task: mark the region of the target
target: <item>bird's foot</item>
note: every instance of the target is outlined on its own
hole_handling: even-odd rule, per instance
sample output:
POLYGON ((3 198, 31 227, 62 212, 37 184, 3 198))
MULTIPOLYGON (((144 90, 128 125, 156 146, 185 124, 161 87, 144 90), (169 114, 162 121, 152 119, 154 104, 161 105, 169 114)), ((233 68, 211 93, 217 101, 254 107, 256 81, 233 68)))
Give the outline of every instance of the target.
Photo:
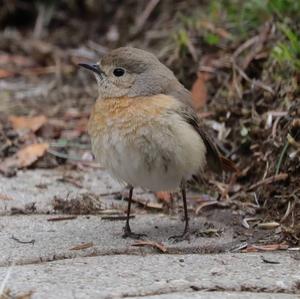
POLYGON ((181 242, 186 240, 189 241, 190 241, 190 232, 188 229, 186 230, 180 235, 178 235, 170 236, 168 239, 173 241, 173 243, 181 242))
POLYGON ((124 232, 122 237, 124 238, 139 239, 143 239, 141 238, 148 236, 145 234, 141 234, 132 232, 130 228, 130 227, 125 226, 124 228, 124 232))

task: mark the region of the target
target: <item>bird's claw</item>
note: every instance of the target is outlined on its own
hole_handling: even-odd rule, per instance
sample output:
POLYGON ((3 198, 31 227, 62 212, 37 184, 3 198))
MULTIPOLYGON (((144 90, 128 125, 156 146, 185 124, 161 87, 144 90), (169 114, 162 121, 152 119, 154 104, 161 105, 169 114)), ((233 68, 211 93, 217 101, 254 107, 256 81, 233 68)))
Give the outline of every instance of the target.
POLYGON ((132 232, 130 228, 125 227, 124 230, 123 236, 121 237, 125 238, 138 239, 143 239, 141 238, 148 236, 145 234, 141 234, 132 232))
POLYGON ((168 239, 173 241, 175 243, 185 241, 185 240, 190 241, 190 233, 187 229, 187 231, 185 231, 180 235, 178 235, 170 236, 168 239))

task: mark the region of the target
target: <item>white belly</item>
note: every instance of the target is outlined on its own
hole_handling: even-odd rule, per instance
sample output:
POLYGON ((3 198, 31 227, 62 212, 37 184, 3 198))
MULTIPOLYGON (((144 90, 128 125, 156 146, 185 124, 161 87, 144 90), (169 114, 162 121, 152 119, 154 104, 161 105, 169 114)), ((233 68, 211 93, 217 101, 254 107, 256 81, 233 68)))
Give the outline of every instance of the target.
POLYGON ((118 180, 134 186, 149 189, 153 191, 171 191, 175 189, 180 185, 181 181, 202 170, 205 164, 205 160, 206 148, 199 134, 187 123, 179 117, 179 115, 173 114, 164 119, 162 124, 154 121, 146 128, 142 126, 134 129, 120 130, 113 125, 108 129, 96 136, 92 136, 92 147, 94 155, 104 168, 105 168, 118 180))

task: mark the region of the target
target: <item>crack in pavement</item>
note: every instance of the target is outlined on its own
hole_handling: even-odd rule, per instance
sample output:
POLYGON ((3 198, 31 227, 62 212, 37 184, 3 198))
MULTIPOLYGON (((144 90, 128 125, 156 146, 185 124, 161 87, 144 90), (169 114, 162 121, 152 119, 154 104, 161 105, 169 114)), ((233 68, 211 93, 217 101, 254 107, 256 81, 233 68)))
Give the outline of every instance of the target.
MULTIPOLYGON (((242 254, 232 253, 209 255, 191 255, 147 254, 134 256, 125 254, 105 256, 78 257, 70 260, 49 262, 43 264, 14 266, 9 284, 14 290, 21 290, 25 285, 27 289, 39 286, 38 290, 39 294, 43 294, 54 284, 64 288, 65 292, 76 289, 79 294, 83 290, 98 294, 100 298, 109 298, 105 295, 114 293, 115 297, 130 298, 173 294, 186 292, 190 293, 213 292, 259 293, 264 294, 268 293, 293 295, 300 294, 300 285, 299 266, 295 261, 292 255, 285 252, 278 252, 267 255, 270 259, 279 261, 284 267, 277 264, 267 264, 261 261, 261 254, 242 254)), ((0 268, 0 277, 5 277, 9 267, 0 268)))
POLYGON ((13 258, 9 260, 4 262, 0 262, 0 267, 8 267, 13 263, 20 266, 25 265, 40 264, 63 260, 69 260, 79 258, 83 258, 105 256, 128 255, 137 255, 142 256, 146 254, 149 255, 176 255, 193 254, 210 255, 223 253, 230 252, 229 249, 232 248, 233 242, 224 245, 214 246, 204 246, 200 247, 196 245, 194 246, 185 246, 187 247, 177 246, 179 247, 173 246, 171 247, 165 246, 168 252, 164 253, 159 252, 157 249, 149 247, 141 247, 137 248, 132 246, 126 248, 112 249, 106 249, 94 247, 83 251, 91 251, 82 253, 66 252, 59 254, 55 254, 47 256, 43 256, 28 258, 23 258, 19 260, 14 260, 13 258))
POLYGON ((255 288, 248 290, 243 290, 243 288, 239 289, 231 288, 224 288, 220 287, 208 288, 200 288, 196 291, 197 290, 193 290, 193 285, 188 288, 177 290, 171 291, 160 291, 160 290, 152 292, 151 291, 147 292, 140 293, 138 292, 134 294, 132 293, 129 295, 126 294, 122 295, 122 298, 130 298, 145 297, 163 295, 167 295, 171 294, 173 295, 185 293, 213 293, 211 292, 217 293, 224 294, 224 292, 238 293, 238 294, 242 293, 261 294, 274 294, 281 295, 279 294, 286 295, 295 295, 300 294, 299 290, 295 292, 290 292, 284 289, 280 290, 263 289, 261 291, 259 288, 255 289, 255 288))

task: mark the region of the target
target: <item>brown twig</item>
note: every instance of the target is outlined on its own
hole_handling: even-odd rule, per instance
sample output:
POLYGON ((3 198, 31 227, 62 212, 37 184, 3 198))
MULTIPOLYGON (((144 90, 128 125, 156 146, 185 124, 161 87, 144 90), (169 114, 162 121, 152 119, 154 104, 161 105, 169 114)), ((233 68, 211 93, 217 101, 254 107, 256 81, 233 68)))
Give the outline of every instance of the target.
POLYGON ((116 195, 120 195, 123 193, 120 191, 113 191, 115 192, 110 192, 100 193, 99 196, 103 196, 116 195))
POLYGON ((144 240, 137 240, 136 242, 131 245, 132 246, 149 246, 155 248, 156 248, 162 252, 165 253, 167 252, 167 248, 164 245, 164 244, 148 240, 142 241, 144 240))
POLYGON ((283 217, 281 218, 280 223, 283 223, 288 217, 294 208, 295 206, 295 201, 293 201, 292 205, 290 200, 288 203, 288 205, 286 211, 283 217))
POLYGON ((260 32, 258 36, 258 38, 254 44, 252 49, 246 57, 242 63, 242 69, 245 70, 249 65, 254 58, 255 60, 256 55, 260 52, 262 51, 263 47, 269 36, 269 35, 271 28, 271 22, 266 22, 260 32))
POLYGON ((84 243, 79 245, 73 246, 75 247, 70 248, 70 250, 81 250, 89 248, 94 246, 93 242, 88 242, 90 243, 84 243))
POLYGON ((24 244, 30 244, 34 245, 35 241, 34 239, 33 239, 29 241, 23 241, 19 239, 13 235, 12 234, 11 239, 19 243, 24 244))
MULTIPOLYGON (((158 203, 142 200, 143 199, 132 198, 132 202, 142 205, 145 208, 156 210, 161 210, 163 209, 163 205, 162 203, 158 203)), ((127 198, 124 199, 127 200, 127 198)))
MULTIPOLYGON (((122 221, 127 219, 127 216, 125 215, 111 215, 109 216, 103 216, 102 215, 101 220, 118 221, 122 221)), ((129 218, 131 219, 135 218, 135 215, 130 215, 129 218)))
POLYGON ((200 22, 201 26, 213 33, 218 35, 222 38, 228 39, 232 39, 233 37, 231 33, 224 29, 219 27, 216 27, 215 24, 212 23, 206 20, 204 20, 200 22))
POLYGON ((236 62, 233 60, 232 59, 232 64, 234 69, 238 72, 240 76, 248 82, 252 84, 252 85, 260 88, 269 92, 273 94, 275 93, 273 89, 269 86, 258 80, 252 79, 244 72, 242 68, 238 66, 236 62))
POLYGON ((84 187, 83 186, 78 180, 78 179, 75 178, 70 176, 63 176, 63 177, 56 179, 58 180, 56 181, 69 183, 80 189, 84 187))
POLYGON ((259 36, 257 35, 249 39, 240 45, 235 51, 232 56, 235 58, 236 58, 244 51, 248 48, 255 44, 259 40, 259 36))
POLYGON ((77 216, 64 216, 60 217, 49 218, 46 220, 50 222, 63 221, 68 220, 72 220, 77 218, 77 216))
POLYGON ((248 189, 248 191, 255 189, 258 187, 280 181, 283 181, 287 179, 288 178, 288 174, 286 173, 280 173, 280 174, 269 177, 260 181, 256 183, 251 185, 248 189))

